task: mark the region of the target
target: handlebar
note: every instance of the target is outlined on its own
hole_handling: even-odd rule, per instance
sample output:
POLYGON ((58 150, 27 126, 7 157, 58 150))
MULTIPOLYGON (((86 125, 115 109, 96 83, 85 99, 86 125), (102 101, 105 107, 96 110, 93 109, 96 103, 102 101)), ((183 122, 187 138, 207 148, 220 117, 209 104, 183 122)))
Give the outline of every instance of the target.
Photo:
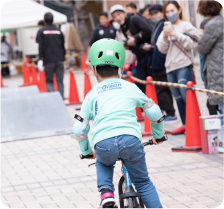
MULTIPOLYGON (((169 140, 167 139, 169 138, 165 135, 160 139, 156 139, 156 142, 159 143, 165 141, 169 140)), ((142 143, 144 145, 142 146, 153 145, 153 142, 151 138, 148 142, 142 143)))
MULTIPOLYGON (((156 141, 157 143, 165 141, 167 141, 168 137, 165 135, 160 139, 156 139, 156 141)), ((85 155, 87 156, 80 154, 79 157, 80 155, 80 159, 92 158, 94 156, 92 155, 85 155)), ((150 140, 144 143, 141 143, 144 145, 142 146, 153 145, 153 142, 151 138, 150 140)))

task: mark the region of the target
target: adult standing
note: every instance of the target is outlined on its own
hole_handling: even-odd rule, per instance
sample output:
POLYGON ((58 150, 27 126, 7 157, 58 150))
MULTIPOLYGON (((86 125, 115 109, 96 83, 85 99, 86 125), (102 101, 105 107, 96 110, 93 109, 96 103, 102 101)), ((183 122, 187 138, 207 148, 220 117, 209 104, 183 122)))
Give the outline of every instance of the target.
POLYGON ((106 12, 101 12, 99 15, 99 23, 96 27, 93 32, 90 40, 89 45, 88 52, 93 43, 103 38, 106 38, 115 39, 116 35, 116 29, 112 26, 109 24, 108 13, 106 12))
MULTIPOLYGON (((206 86, 208 90, 214 90, 219 92, 223 92, 223 72, 224 74, 223 65, 223 18, 220 13, 222 9, 221 4, 216 1, 206 0, 208 1, 200 1, 198 7, 197 12, 202 15, 209 18, 209 20, 206 24, 203 32, 198 42, 198 47, 197 47, 199 54, 206 55, 206 59, 205 64, 203 68, 204 81, 206 86)), ((223 100, 224 98, 217 95, 208 94, 209 105, 218 105, 219 111, 222 114, 224 114, 224 104, 223 100)))
MULTIPOLYGON (((141 79, 142 80, 146 80, 146 76, 150 76, 147 71, 149 59, 149 54, 145 51, 142 49, 141 45, 147 42, 147 43, 150 42, 152 29, 148 23, 143 18, 138 15, 134 15, 129 13, 126 14, 122 5, 115 5, 111 7, 110 12, 115 22, 118 22, 121 26, 122 33, 124 34, 127 39, 126 45, 126 49, 127 47, 136 55, 137 59, 136 74, 137 78, 141 79)), ((137 83, 137 85, 145 94, 145 85, 137 83)))
POLYGON ((10 72, 8 64, 9 64, 8 55, 8 54, 11 50, 11 49, 10 45, 6 42, 6 37, 4 34, 1 39, 1 73, 3 77, 10 77, 10 72))
POLYGON ((52 13, 48 12, 44 15, 44 19, 45 25, 38 31, 37 38, 39 45, 39 59, 40 59, 38 64, 42 62, 43 60, 47 88, 49 92, 55 91, 53 84, 53 75, 55 72, 57 82, 58 90, 63 98, 64 88, 63 82, 64 72, 64 62, 65 56, 64 37, 63 33, 55 26, 53 24, 53 17, 52 13))
MULTIPOLYGON (((165 65, 166 55, 161 53, 156 45, 159 36, 163 30, 165 20, 162 12, 163 8, 163 6, 158 4, 155 4, 150 7, 149 11, 152 16, 152 20, 155 24, 155 25, 152 32, 151 41, 151 45, 148 49, 152 54, 150 62, 149 69, 152 74, 153 80, 156 81, 160 81, 167 82, 167 76, 166 69, 165 65)), ((157 96, 158 101, 160 108, 166 112, 166 118, 164 119, 164 123, 173 123, 177 122, 177 117, 175 114, 175 110, 173 106, 173 100, 171 92, 168 86, 157 86, 156 84, 155 88, 157 96)))
MULTIPOLYGON (((110 23, 116 30, 116 35, 115 40, 116 40, 123 44, 127 41, 127 39, 122 32, 120 26, 120 24, 116 22, 114 22, 113 17, 110 21, 110 23)), ((136 56, 137 55, 133 54, 131 50, 125 49, 125 63, 129 64, 133 64, 136 60, 136 56)))
POLYGON ((137 15, 137 7, 135 3, 131 2, 132 3, 128 3, 126 6, 126 12, 134 15, 137 15))
POLYGON ((149 11, 152 5, 148 4, 149 5, 146 5, 143 9, 139 10, 139 15, 145 18, 149 23, 150 24, 154 25, 153 24, 152 20, 152 16, 149 11))
MULTIPOLYGON (((188 81, 193 81, 193 66, 192 68, 193 60, 191 50, 195 48, 197 44, 193 42, 191 38, 183 34, 184 32, 193 33, 197 33, 197 29, 189 22, 183 21, 182 10, 180 6, 177 1, 166 1, 163 8, 163 13, 166 20, 171 22, 172 26, 168 28, 164 27, 163 31, 160 35, 157 42, 157 46, 160 52, 166 55, 166 60, 165 65, 167 74, 167 78, 169 82, 175 83, 182 84, 186 85, 188 81)), ((183 126, 182 126, 177 129, 172 131, 173 134, 180 134, 185 132, 186 105, 186 89, 170 87, 172 93, 176 100, 179 112, 183 126)))

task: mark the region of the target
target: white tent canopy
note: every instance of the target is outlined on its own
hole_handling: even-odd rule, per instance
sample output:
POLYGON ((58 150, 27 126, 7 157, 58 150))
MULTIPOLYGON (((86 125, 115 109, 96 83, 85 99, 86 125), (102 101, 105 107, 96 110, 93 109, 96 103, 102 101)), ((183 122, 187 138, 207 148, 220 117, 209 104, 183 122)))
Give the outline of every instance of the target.
POLYGON ((15 29, 19 28, 37 26, 38 21, 43 20, 44 15, 46 12, 50 12, 53 14, 54 18, 54 23, 63 23, 67 22, 67 18, 66 15, 60 13, 42 5, 31 0, 9 0, 4 3, 1 8, 1 30, 8 29, 15 29))

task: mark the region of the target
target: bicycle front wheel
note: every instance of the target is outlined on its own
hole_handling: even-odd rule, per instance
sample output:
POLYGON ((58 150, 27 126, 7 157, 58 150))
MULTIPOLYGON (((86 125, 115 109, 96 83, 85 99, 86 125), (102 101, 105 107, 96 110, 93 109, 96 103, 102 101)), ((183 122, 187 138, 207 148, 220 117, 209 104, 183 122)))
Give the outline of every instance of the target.
MULTIPOLYGON (((128 197, 130 198, 123 199, 119 201, 120 203, 120 208, 144 208, 144 205, 142 199, 137 197, 128 197)), ((122 176, 119 181, 118 187, 119 195, 119 196, 124 193, 126 186, 126 184, 124 176, 122 176)))

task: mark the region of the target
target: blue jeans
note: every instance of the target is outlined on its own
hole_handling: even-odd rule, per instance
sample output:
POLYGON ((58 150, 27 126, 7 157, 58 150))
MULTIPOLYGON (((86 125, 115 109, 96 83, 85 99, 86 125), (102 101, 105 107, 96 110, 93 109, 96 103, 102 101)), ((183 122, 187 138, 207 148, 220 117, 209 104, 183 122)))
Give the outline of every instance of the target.
POLYGON ((145 160, 145 155, 144 148, 139 139, 134 136, 130 135, 121 135, 116 137, 106 139, 96 144, 94 148, 95 148, 96 156, 97 160, 96 161, 97 177, 98 191, 100 191, 104 188, 107 188, 113 191, 115 190, 113 183, 113 178, 114 166, 116 162, 117 158, 121 158, 129 173, 132 183, 134 184, 137 191, 141 196, 144 203, 147 208, 162 208, 156 189, 149 177, 145 160))
MULTIPOLYGON (((220 103, 218 106, 219 112, 220 114, 224 114, 224 103, 220 103)), ((221 121, 221 125, 224 125, 224 118, 222 118, 221 121)))
MULTIPOLYGON (((186 85, 188 81, 192 81, 193 79, 193 70, 191 64, 190 66, 184 67, 173 71, 167 74, 167 78, 168 82, 182 84, 186 85)), ((186 111, 186 89, 180 88, 170 87, 170 89, 177 103, 178 108, 181 119, 183 125, 185 125, 186 111)))

